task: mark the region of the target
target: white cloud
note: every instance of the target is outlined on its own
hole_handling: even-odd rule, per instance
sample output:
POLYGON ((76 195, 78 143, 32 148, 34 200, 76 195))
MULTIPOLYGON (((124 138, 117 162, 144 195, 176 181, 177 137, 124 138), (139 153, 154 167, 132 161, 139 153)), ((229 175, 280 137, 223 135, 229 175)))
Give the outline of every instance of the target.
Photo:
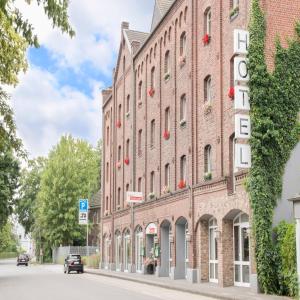
POLYGON ((63 134, 70 133, 75 137, 84 138, 95 145, 101 134, 101 102, 102 102, 100 90, 104 86, 100 83, 94 83, 93 96, 90 98, 82 93, 70 87, 66 86, 59 89, 56 79, 49 73, 35 67, 31 67, 27 74, 22 76, 20 84, 13 93, 13 106, 16 117, 19 135, 23 139, 25 148, 28 149, 32 157, 40 155, 47 155, 48 151, 55 145, 63 134))

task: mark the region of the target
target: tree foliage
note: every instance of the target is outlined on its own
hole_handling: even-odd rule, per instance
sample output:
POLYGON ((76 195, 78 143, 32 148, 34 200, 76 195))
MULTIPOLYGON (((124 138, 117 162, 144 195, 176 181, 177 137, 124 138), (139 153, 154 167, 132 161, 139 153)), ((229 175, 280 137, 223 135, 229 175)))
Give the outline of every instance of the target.
POLYGON ((248 187, 253 213, 253 231, 255 239, 255 250, 259 283, 264 293, 278 293, 279 287, 277 267, 279 262, 272 238, 273 213, 282 191, 282 178, 285 166, 293 149, 299 140, 300 127, 298 121, 298 115, 300 107, 300 30, 295 30, 298 34, 296 38, 289 41, 289 47, 286 49, 281 46, 278 39, 276 43, 275 63, 274 72, 269 72, 267 66, 265 58, 265 42, 266 26, 265 19, 258 0, 253 0, 250 30, 249 66, 250 79, 249 83, 251 104, 251 114, 252 136, 250 142, 252 150, 252 166, 248 180, 248 187))
POLYGON ((17 252, 18 241, 16 236, 13 231, 13 227, 11 223, 11 222, 8 221, 2 228, 0 231, 0 253, 3 252, 17 252))
POLYGON ((78 200, 81 198, 88 198, 99 189, 99 159, 100 157, 99 152, 94 149, 86 142, 82 140, 72 138, 71 136, 63 136, 57 146, 50 152, 41 180, 40 192, 38 196, 38 218, 37 222, 42 230, 42 235, 47 242, 48 247, 52 247, 62 245, 71 245, 75 243, 82 243, 85 237, 84 228, 78 224, 78 200))
POLYGON ((41 178, 45 165, 46 159, 42 157, 38 157, 38 158, 34 160, 30 160, 28 163, 28 167, 23 169, 21 173, 19 194, 16 205, 16 212, 18 216, 19 223, 24 227, 26 235, 27 234, 32 232, 35 219, 34 216, 34 212, 36 208, 37 202, 37 197, 40 190, 40 186, 41 178))

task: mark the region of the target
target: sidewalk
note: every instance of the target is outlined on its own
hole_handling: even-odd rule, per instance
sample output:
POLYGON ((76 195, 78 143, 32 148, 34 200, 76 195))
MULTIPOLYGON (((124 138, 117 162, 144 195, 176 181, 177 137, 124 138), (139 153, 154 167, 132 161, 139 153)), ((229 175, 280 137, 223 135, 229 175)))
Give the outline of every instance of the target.
POLYGON ((214 298, 216 299, 233 300, 286 300, 291 298, 260 294, 256 294, 247 288, 232 287, 222 288, 217 285, 209 283, 195 284, 188 283, 184 280, 172 280, 168 278, 162 277, 157 277, 153 275, 144 275, 136 273, 126 273, 95 269, 91 269, 85 268, 86 273, 126 280, 159 287, 191 293, 214 298))

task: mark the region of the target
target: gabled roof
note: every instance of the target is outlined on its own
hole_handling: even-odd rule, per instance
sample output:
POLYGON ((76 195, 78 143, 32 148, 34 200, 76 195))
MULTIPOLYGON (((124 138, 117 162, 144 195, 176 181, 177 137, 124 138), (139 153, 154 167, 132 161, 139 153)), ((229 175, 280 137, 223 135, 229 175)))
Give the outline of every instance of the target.
POLYGON ((145 42, 149 35, 149 33, 142 32, 128 29, 124 29, 124 34, 125 38, 129 44, 128 46, 131 51, 131 46, 133 42, 138 42, 142 45, 145 42))
POLYGON ((170 8, 175 1, 176 0, 155 0, 155 4, 153 16, 152 20, 151 31, 152 32, 164 16, 170 8))

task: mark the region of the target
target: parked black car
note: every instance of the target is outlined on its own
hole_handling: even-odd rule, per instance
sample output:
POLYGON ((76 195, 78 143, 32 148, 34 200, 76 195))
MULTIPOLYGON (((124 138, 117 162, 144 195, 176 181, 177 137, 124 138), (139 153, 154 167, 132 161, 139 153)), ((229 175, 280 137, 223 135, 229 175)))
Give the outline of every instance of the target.
POLYGON ((84 271, 83 265, 81 260, 81 256, 77 254, 69 254, 65 260, 64 267, 64 273, 65 273, 69 274, 71 271, 75 271, 78 273, 83 273, 84 271))
POLYGON ((22 265, 28 266, 29 260, 29 256, 24 254, 22 254, 18 256, 17 261, 17 266, 22 265))

